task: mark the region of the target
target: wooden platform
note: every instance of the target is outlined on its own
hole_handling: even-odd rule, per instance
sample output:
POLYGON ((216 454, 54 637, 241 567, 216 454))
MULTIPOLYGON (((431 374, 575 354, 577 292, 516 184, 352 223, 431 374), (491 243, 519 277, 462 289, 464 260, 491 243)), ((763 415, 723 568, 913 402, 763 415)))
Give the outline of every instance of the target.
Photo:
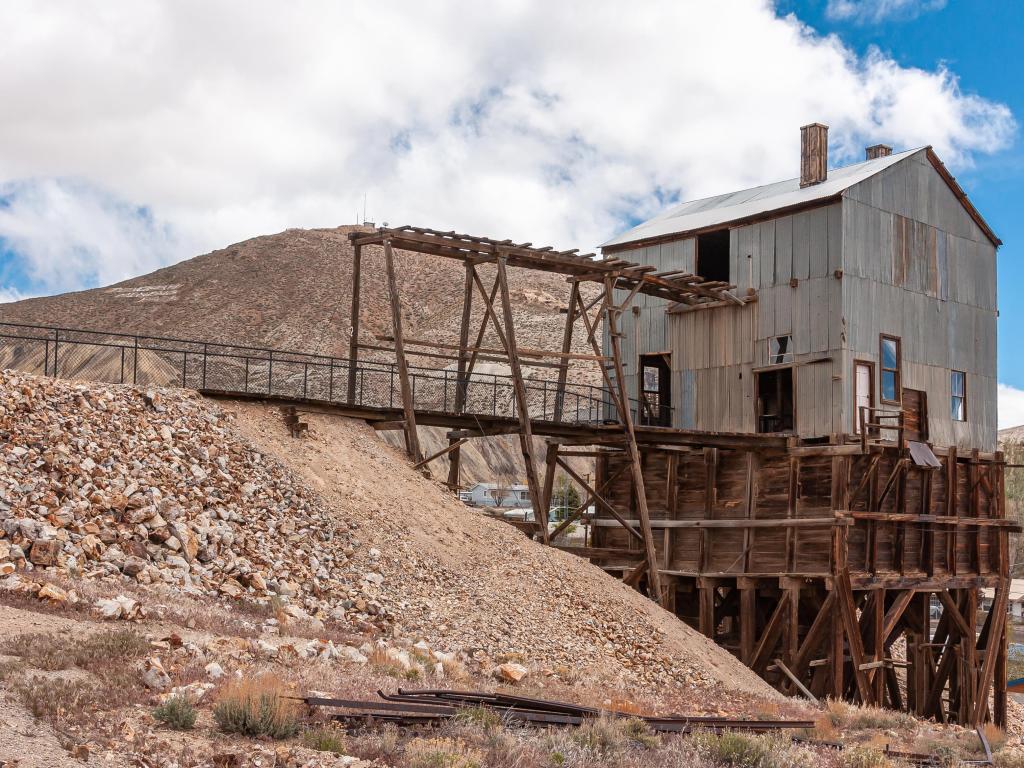
MULTIPOLYGON (((673 447, 641 441, 639 446, 649 512, 664 589, 664 606, 732 652, 780 690, 841 698, 902 709, 946 721, 975 725, 988 718, 1005 724, 1008 534, 1021 528, 1005 517, 1004 463, 1001 453, 958 455, 955 449, 933 451, 940 467, 919 466, 908 447, 857 444, 724 447, 673 447), (979 611, 979 588, 994 587, 997 595, 989 613, 979 611)), ((600 496, 584 555, 644 589, 646 575, 637 572, 644 553, 634 532, 637 527, 626 453, 608 447, 595 453, 600 496)))

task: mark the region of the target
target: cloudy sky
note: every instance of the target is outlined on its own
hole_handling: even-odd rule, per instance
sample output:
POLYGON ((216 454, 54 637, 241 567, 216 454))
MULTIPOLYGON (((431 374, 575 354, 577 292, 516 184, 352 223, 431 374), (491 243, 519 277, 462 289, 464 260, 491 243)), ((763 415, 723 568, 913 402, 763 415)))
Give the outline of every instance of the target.
MULTIPOLYGON (((1016 56, 1011 35, 992 11, 984 14, 991 33, 975 29, 969 0, 947 6, 943 0, 768 0, 611 2, 337 2, 5 0, 0 6, 0 92, 0 299, 45 294, 109 283, 242 239, 291 227, 332 226, 356 221, 364 207, 375 222, 415 223, 587 249, 674 201, 790 177, 798 170, 798 126, 815 120, 829 123, 833 165, 861 159, 864 145, 882 140, 902 149, 932 144, 1009 244, 1011 217, 997 202, 1024 177, 1018 143, 1016 74, 992 60, 992 34, 1005 39, 1006 61, 1016 56)), ((1001 349, 1007 404, 1024 385, 1024 371, 1001 349)))

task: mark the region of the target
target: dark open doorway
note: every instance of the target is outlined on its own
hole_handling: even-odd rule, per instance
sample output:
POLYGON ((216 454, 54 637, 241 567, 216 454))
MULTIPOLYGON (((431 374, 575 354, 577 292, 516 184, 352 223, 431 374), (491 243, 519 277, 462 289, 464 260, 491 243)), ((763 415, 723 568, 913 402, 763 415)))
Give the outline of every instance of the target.
POLYGON ((650 426, 671 426, 671 370, 669 354, 646 354, 640 356, 640 424, 650 426))
POLYGON ((696 273, 705 280, 730 282, 730 233, 728 229, 707 232, 697 236, 696 273))
POLYGON ((757 412, 757 431, 762 433, 794 431, 793 368, 787 367, 757 373, 756 378, 757 398, 756 402, 757 412))

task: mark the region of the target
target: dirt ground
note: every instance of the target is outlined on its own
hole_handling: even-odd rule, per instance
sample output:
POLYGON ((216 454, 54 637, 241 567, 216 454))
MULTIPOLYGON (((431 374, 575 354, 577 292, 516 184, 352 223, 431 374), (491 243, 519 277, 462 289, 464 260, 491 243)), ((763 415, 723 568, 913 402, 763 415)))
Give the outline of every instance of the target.
POLYGON ((515 653, 533 662, 552 665, 567 664, 583 667, 585 675, 629 685, 659 684, 722 695, 776 696, 775 692, 735 658, 644 597, 584 560, 531 541, 510 525, 489 518, 457 501, 444 486, 410 471, 407 457, 382 443, 364 423, 338 417, 309 415, 310 433, 300 440, 290 437, 281 419, 258 404, 235 402, 224 406, 238 415, 238 427, 252 442, 273 454, 317 490, 331 508, 360 522, 364 552, 374 548, 382 554, 373 564, 384 576, 383 588, 405 604, 401 628, 411 636, 422 633, 438 647, 480 647, 488 653, 515 653))

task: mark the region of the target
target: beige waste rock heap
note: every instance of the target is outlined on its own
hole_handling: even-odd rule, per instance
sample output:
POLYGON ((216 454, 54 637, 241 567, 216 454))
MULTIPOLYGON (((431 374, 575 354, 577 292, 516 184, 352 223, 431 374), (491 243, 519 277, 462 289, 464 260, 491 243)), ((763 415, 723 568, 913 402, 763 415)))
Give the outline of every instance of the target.
POLYGON ((366 424, 330 417, 312 417, 310 436, 299 441, 289 437, 279 411, 249 402, 221 406, 186 391, 140 389, 41 378, 7 371, 0 373, 0 568, 109 579, 112 596, 127 583, 235 600, 280 601, 290 615, 334 622, 354 631, 375 630, 461 656, 502 678, 540 674, 682 690, 774 696, 765 684, 729 655, 634 591, 579 558, 532 542, 512 527, 462 505, 441 486, 414 473, 405 456, 381 443, 366 424))

